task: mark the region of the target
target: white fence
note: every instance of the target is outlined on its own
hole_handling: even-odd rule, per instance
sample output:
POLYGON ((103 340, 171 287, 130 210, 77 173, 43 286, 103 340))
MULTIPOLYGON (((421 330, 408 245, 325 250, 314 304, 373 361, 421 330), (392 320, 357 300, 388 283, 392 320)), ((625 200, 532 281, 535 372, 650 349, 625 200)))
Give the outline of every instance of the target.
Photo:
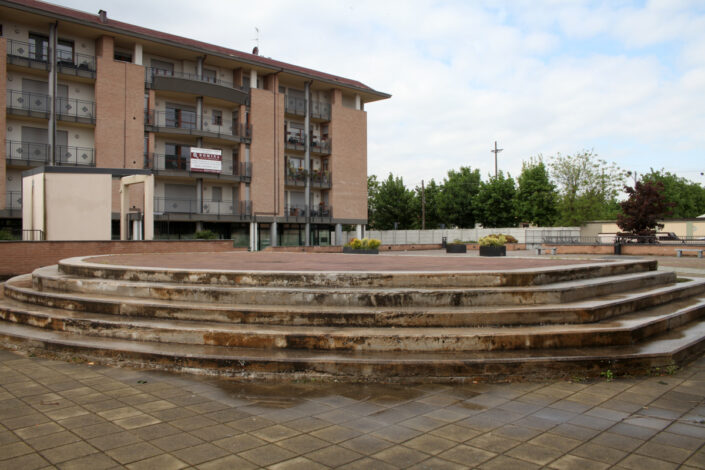
MULTIPOLYGON (((469 242, 476 241, 487 235, 500 233, 514 236, 519 243, 526 243, 528 248, 540 245, 544 238, 570 238, 574 237, 580 239, 580 227, 550 227, 548 228, 488 228, 417 230, 391 230, 385 231, 369 230, 365 232, 365 237, 379 239, 385 245, 418 244, 441 244, 444 236, 449 243, 456 240, 469 242)), ((353 232, 343 232, 343 242, 346 243, 357 235, 353 232)))

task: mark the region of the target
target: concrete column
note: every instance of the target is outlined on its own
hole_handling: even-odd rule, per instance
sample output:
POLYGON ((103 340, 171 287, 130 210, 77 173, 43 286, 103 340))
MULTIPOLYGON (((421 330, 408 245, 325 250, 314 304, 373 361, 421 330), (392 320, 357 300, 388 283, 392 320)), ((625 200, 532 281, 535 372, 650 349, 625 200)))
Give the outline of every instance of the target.
POLYGON ((56 146, 56 104, 55 100, 57 88, 57 69, 56 65, 57 59, 56 53, 57 39, 57 22, 50 25, 48 58, 49 68, 48 91, 49 108, 48 137, 50 156, 49 160, 51 166, 55 165, 56 146))
POLYGON ((360 110, 362 109, 361 96, 358 94, 356 94, 355 97, 355 108, 356 110, 360 110))
POLYGON ((250 71, 250 88, 254 89, 258 88, 257 82, 258 78, 257 71, 253 69, 251 70, 250 71))
POLYGON ((278 224, 276 221, 273 221, 271 225, 270 234, 270 244, 273 248, 274 247, 278 246, 277 240, 277 236, 278 224))
POLYGON ((305 238, 304 246, 310 246, 310 238, 311 196, 311 179, 310 175, 311 165, 310 146, 311 142, 310 127, 311 104, 310 95, 310 82, 305 82, 305 130, 304 134, 305 142, 305 158, 304 167, 306 175, 305 186, 305 205, 306 209, 305 238))
POLYGON ((201 221, 197 221, 196 224, 196 231, 202 231, 203 229, 203 222, 201 221))
POLYGON ((197 129, 199 130, 203 130, 203 98, 204 97, 201 96, 197 97, 196 109, 197 119, 197 129))
POLYGON ((144 240, 154 240, 154 187, 155 183, 154 179, 154 175, 149 175, 144 182, 144 240))
POLYGON ((203 180, 202 178, 198 178, 197 180, 196 178, 196 207, 199 214, 204 212, 203 211, 203 180))
POLYGON ((203 77, 203 65, 204 59, 202 56, 197 58, 197 68, 196 72, 199 79, 202 79, 203 77))
POLYGON ((134 47, 133 56, 133 63, 137 65, 143 65, 143 48, 142 44, 138 43, 136 43, 134 47))
POLYGON ((363 225, 359 224, 357 225, 356 226, 356 238, 360 239, 364 238, 364 234, 363 225))
POLYGON ((345 243, 343 243, 342 224, 338 223, 335 226, 335 245, 341 246, 345 243))
POLYGON ((259 250, 258 249, 258 223, 256 222, 251 222, 250 225, 250 251, 254 252, 259 250))
POLYGON ((120 220, 120 240, 128 240, 128 230, 127 209, 129 206, 129 197, 127 186, 121 185, 120 190, 121 203, 120 220))

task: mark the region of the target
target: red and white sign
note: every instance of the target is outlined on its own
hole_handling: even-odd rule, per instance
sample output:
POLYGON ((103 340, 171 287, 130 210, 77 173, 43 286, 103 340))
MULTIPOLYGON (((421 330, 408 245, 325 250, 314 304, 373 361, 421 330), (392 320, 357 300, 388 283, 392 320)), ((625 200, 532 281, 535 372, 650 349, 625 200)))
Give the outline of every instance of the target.
POLYGON ((190 167, 192 172, 202 172, 221 173, 222 169, 222 154, 221 150, 197 148, 195 147, 191 147, 191 154, 190 167))

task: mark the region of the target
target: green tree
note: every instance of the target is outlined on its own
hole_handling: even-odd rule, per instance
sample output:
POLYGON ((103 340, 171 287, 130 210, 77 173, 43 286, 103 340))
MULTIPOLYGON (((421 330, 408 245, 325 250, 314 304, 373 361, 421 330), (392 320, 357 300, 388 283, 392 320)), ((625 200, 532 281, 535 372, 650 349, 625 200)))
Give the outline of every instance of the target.
POLYGON ((379 190, 380 185, 376 175, 369 175, 367 179, 368 205, 368 226, 373 229, 375 225, 375 217, 376 209, 375 205, 377 194, 379 190))
POLYGON ((516 200, 516 213, 518 220, 540 226, 552 226, 557 216, 557 204, 558 196, 555 185, 550 180, 548 170, 539 155, 536 159, 532 158, 527 162, 523 162, 522 171, 518 179, 518 188, 516 200))
POLYGON ((398 229, 409 229, 413 228, 417 220, 416 214, 414 210, 414 192, 406 188, 401 177, 396 178, 390 173, 388 178, 380 183, 374 194, 374 199, 372 204, 374 208, 374 225, 372 228, 379 230, 387 230, 394 229, 394 223, 398 222, 398 229))
POLYGON ((705 213, 705 188, 696 183, 677 176, 664 170, 656 171, 653 169, 642 177, 642 181, 655 183, 660 182, 663 186, 663 195, 666 202, 673 204, 673 211, 670 217, 679 218, 694 218, 705 213))
POLYGON ((477 219, 484 227, 512 227, 516 226, 515 203, 516 189, 514 179, 509 176, 505 178, 504 173, 500 171, 496 177, 492 176, 487 182, 482 182, 478 193, 476 197, 477 219))
POLYGON ((584 151, 573 155, 564 155, 559 154, 551 159, 549 166, 551 175, 559 189, 557 224, 562 225, 580 225, 590 220, 615 219, 620 210, 617 196, 624 183, 626 173, 614 164, 601 159, 591 151, 584 151))
POLYGON ((469 167, 461 167, 458 171, 450 170, 443 183, 441 192, 438 198, 439 219, 447 225, 463 228, 470 228, 474 227, 476 219, 475 198, 479 191, 481 180, 479 170, 473 170, 469 167))
POLYGON ((667 202, 664 193, 664 185, 660 182, 641 182, 637 181, 634 188, 625 185, 624 189, 629 198, 620 204, 623 213, 618 215, 617 224, 623 231, 639 235, 650 235, 658 228, 664 227, 657 222, 666 216, 670 215, 675 204, 671 202, 667 202))
MULTIPOLYGON (((425 225, 426 229, 435 229, 439 227, 442 222, 439 215, 438 204, 438 198, 441 192, 441 186, 436 183, 434 179, 431 179, 425 186, 424 190, 425 194, 425 225)), ((414 210, 418 218, 418 222, 415 227, 421 229, 422 225, 421 221, 422 215, 422 190, 420 185, 415 188, 414 210)))

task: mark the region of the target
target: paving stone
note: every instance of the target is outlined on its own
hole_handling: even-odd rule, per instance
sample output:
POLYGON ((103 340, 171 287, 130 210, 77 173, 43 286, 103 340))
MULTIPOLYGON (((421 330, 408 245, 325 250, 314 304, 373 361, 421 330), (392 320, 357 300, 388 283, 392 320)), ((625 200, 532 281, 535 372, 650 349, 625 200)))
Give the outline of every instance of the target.
POLYGON ((127 468, 131 470, 152 470, 156 469, 163 470, 177 470, 188 466, 189 465, 170 455, 164 454, 149 458, 127 465, 127 468))
MULTIPOLYGON (((310 435, 298 435, 296 436, 278 441, 277 445, 293 452, 296 454, 305 454, 331 445, 329 442, 317 438, 310 435)), ((355 447, 354 443, 359 439, 364 439, 368 436, 360 436, 362 437, 343 442, 341 445, 361 453, 374 453, 372 452, 363 452, 355 447)), ((374 450, 375 452, 391 444, 384 441, 387 445, 374 450)), ((380 440, 369 437, 367 438, 380 443, 380 440)))
POLYGON ((335 468, 361 458, 363 457, 363 455, 338 445, 331 445, 308 453, 304 456, 307 458, 329 467, 335 468))
POLYGON ((107 450, 105 453, 123 465, 152 457, 163 453, 162 450, 146 442, 139 442, 137 443, 113 449, 107 450))
POLYGON ((467 441, 466 444, 476 448, 483 449, 490 452, 497 453, 502 453, 522 443, 518 441, 511 439, 492 433, 487 433, 482 435, 481 435, 467 441))
POLYGON ((560 470, 605 470, 611 466, 607 464, 586 458, 579 457, 572 455, 566 455, 549 464, 549 468, 560 470))
POLYGON ((650 470, 670 470, 678 468, 678 464, 662 460, 635 454, 631 454, 624 459, 618 464, 622 467, 637 470, 649 469, 650 470))
POLYGON ((268 466, 295 457, 296 454, 274 444, 268 444, 263 446, 258 447, 239 453, 238 455, 260 466, 268 466))
POLYGON ((570 454, 576 456, 594 460, 612 465, 623 459, 627 454, 627 452, 618 449, 597 444, 593 442, 588 442, 571 451, 570 454))
POLYGON ((208 443, 204 443, 191 447, 184 448, 170 453, 175 457, 192 465, 196 465, 228 455, 228 452, 221 448, 208 443))
POLYGON ((102 451, 104 451, 136 443, 142 441, 139 437, 129 432, 116 432, 86 440, 88 443, 102 451))
POLYGON ((0 470, 31 470, 44 468, 49 466, 49 462, 37 453, 24 454, 26 455, 17 456, 0 460, 0 470))
POLYGON ((329 467, 318 463, 308 459, 304 457, 296 457, 296 458, 283 462, 269 466, 268 469, 273 470, 321 470, 328 469, 329 467))
POLYGON ((258 468, 258 466, 242 458, 235 455, 228 455, 228 456, 209 461, 198 465, 198 470, 250 470, 258 468))
POLYGON ((541 466, 521 460, 503 455, 500 455, 484 463, 477 468, 487 470, 497 470, 516 469, 529 470, 542 468, 541 466))
POLYGON ((40 452, 43 457, 53 464, 56 464, 82 457, 98 452, 98 449, 84 442, 75 442, 73 443, 51 448, 40 452))
POLYGON ((117 462, 106 455, 101 453, 97 453, 64 462, 57 466, 62 470, 98 470, 115 468, 118 465, 117 462))
POLYGON ((152 444, 167 452, 171 452, 177 450, 198 445, 203 443, 204 441, 188 433, 178 433, 162 437, 149 441, 152 444))
POLYGON ((69 431, 61 431, 53 434, 28 438, 24 440, 37 451, 53 448, 80 441, 82 439, 75 434, 69 431))
POLYGON ((428 454, 421 452, 399 445, 395 445, 372 455, 373 458, 383 461, 389 464, 397 466, 401 468, 406 468, 429 458, 428 454))

